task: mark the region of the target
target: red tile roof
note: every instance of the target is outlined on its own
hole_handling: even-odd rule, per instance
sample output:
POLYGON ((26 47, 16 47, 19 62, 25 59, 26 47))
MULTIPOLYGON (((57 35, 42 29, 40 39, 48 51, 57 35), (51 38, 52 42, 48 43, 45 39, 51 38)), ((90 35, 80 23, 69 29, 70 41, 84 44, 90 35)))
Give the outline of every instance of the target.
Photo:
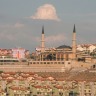
POLYGON ((20 87, 15 86, 11 86, 10 89, 15 90, 19 90, 24 91, 29 89, 27 87, 23 87, 19 86, 20 87))

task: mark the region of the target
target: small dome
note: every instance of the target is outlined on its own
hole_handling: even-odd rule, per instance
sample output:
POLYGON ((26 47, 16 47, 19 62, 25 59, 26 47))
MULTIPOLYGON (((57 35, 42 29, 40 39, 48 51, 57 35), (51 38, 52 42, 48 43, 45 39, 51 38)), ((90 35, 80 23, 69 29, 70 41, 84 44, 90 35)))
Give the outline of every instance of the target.
POLYGON ((57 49, 66 49, 64 48, 72 49, 72 47, 66 45, 62 45, 56 48, 57 49))

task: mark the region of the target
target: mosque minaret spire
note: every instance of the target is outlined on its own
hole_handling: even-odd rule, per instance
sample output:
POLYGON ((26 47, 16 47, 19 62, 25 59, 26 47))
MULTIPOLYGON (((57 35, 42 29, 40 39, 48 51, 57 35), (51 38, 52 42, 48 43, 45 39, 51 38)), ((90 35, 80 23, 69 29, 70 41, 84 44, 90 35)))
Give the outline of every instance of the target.
POLYGON ((74 25, 73 32, 72 45, 73 58, 74 59, 76 59, 76 32, 75 23, 74 25))
POLYGON ((41 44, 41 52, 44 52, 45 50, 45 41, 44 30, 44 26, 42 26, 42 31, 41 44))

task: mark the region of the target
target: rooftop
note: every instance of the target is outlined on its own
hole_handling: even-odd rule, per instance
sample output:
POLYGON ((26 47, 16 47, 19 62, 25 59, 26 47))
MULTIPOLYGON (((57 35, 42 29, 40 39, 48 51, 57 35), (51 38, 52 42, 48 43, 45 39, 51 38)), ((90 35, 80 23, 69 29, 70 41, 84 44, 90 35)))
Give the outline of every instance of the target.
POLYGON ((62 45, 56 48, 57 49, 65 49, 66 48, 71 49, 73 48, 67 45, 62 45))

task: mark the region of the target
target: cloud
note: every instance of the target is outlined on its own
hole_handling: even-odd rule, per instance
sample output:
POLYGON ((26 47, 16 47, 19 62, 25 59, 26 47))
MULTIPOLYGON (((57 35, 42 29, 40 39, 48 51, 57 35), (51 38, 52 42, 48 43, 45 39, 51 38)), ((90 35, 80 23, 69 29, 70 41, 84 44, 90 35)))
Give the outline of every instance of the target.
POLYGON ((57 35, 51 36, 46 37, 45 40, 47 42, 60 42, 65 40, 67 38, 63 36, 65 35, 58 34, 57 35))
POLYGON ((29 18, 34 19, 38 19, 49 20, 53 20, 60 21, 60 20, 57 15, 56 12, 56 10, 54 6, 50 4, 46 4, 42 6, 40 6, 37 10, 37 11, 34 15, 29 17, 29 18))
POLYGON ((12 25, 13 24, 6 24, 4 25, 0 24, 0 28, 20 28, 24 27, 24 24, 18 22, 12 25))
POLYGON ((12 32, 10 33, 4 30, 0 32, 0 40, 5 40, 9 41, 7 40, 11 41, 15 41, 16 39, 13 33, 12 32))
POLYGON ((15 28, 19 28, 24 27, 24 24, 18 23, 17 22, 14 26, 15 28))

